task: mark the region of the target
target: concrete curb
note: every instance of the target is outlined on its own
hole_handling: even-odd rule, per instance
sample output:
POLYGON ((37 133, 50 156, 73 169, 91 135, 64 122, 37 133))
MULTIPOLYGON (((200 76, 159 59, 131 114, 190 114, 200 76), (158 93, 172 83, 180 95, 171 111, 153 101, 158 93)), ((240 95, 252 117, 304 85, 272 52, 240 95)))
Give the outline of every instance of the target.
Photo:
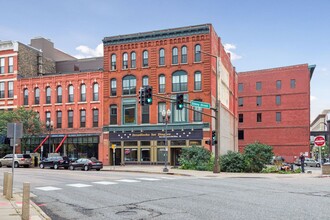
POLYGON ((188 176, 194 176, 189 174, 185 174, 170 172, 160 172, 150 171, 134 170, 113 170, 105 169, 101 171, 114 172, 124 172, 137 173, 141 173, 156 174, 171 175, 188 176))
MULTIPOLYGON (((44 213, 42 209, 38 206, 30 199, 30 212, 30 218, 34 215, 32 214, 36 214, 42 219, 47 220, 51 220, 51 218, 45 213, 44 213), (33 210, 31 210, 31 209, 35 209, 33 210)), ((15 196, 19 198, 17 199, 14 200, 16 201, 22 201, 22 193, 15 193, 15 196)), ((22 215, 21 210, 22 209, 15 204, 15 208, 17 212, 18 211, 19 214, 22 215)))

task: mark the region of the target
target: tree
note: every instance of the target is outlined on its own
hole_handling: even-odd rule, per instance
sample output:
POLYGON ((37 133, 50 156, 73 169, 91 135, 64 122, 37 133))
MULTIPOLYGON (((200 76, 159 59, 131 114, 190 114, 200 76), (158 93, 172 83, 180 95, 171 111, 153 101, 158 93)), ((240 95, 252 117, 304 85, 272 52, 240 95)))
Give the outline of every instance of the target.
POLYGON ((264 168, 266 164, 268 164, 271 160, 274 154, 273 155, 272 147, 258 142, 255 142, 255 143, 247 145, 244 149, 244 154, 243 152, 247 165, 247 171, 250 172, 259 172, 264 168))

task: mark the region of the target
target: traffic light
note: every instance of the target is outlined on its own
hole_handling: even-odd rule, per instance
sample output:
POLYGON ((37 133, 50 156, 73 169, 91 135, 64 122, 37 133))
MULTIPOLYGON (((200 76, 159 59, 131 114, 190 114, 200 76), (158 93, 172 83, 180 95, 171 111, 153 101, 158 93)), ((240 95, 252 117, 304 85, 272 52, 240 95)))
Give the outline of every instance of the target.
POLYGON ((176 109, 178 110, 182 110, 184 106, 184 98, 183 94, 177 94, 176 101, 176 109))
POLYGON ((145 102, 145 88, 140 88, 139 93, 139 101, 140 105, 144 106, 145 102))
POLYGON ((212 142, 214 145, 217 144, 216 132, 214 129, 212 132, 212 142))
POLYGON ((151 86, 147 86, 143 88, 145 88, 145 104, 151 105, 152 103, 152 88, 151 86))

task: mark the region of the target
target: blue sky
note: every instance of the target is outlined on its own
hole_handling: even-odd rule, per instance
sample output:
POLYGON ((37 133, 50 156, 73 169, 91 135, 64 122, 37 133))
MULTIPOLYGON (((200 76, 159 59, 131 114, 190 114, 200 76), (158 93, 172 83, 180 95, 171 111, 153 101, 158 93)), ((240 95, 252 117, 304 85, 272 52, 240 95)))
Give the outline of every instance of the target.
POLYGON ((78 57, 101 56, 101 45, 103 37, 110 36, 156 30, 208 23, 212 23, 216 31, 233 56, 233 62, 238 72, 306 63, 313 64, 317 66, 311 81, 311 121, 325 109, 330 109, 330 18, 330 1, 324 0, 311 1, 307 0, 172 0, 165 1, 151 0, 96 0, 92 1, 82 0, 50 0, 46 1, 34 0, 0 0, 1 4, 0 35, 0 40, 16 40, 29 45, 31 38, 41 36, 50 39, 58 49, 78 57))

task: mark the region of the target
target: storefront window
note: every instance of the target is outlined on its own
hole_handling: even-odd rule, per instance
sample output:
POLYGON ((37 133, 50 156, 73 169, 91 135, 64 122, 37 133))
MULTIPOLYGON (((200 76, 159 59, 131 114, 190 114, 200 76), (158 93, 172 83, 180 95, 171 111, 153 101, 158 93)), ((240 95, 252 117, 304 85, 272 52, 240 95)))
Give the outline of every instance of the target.
POLYGON ((190 140, 189 142, 189 146, 201 146, 202 145, 201 140, 190 140))
POLYGON ((140 157, 141 161, 150 161, 150 148, 142 148, 141 151, 141 159, 140 157))
POLYGON ((165 160, 165 155, 166 153, 165 148, 157 148, 157 161, 160 162, 164 162, 165 160))
POLYGON ((177 146, 186 145, 186 141, 184 140, 174 140, 170 142, 170 145, 173 146, 177 146))
POLYGON ((141 141, 140 145, 143 146, 150 146, 150 141, 141 141))
POLYGON ((127 161, 137 161, 137 148, 124 148, 124 160, 127 161))

